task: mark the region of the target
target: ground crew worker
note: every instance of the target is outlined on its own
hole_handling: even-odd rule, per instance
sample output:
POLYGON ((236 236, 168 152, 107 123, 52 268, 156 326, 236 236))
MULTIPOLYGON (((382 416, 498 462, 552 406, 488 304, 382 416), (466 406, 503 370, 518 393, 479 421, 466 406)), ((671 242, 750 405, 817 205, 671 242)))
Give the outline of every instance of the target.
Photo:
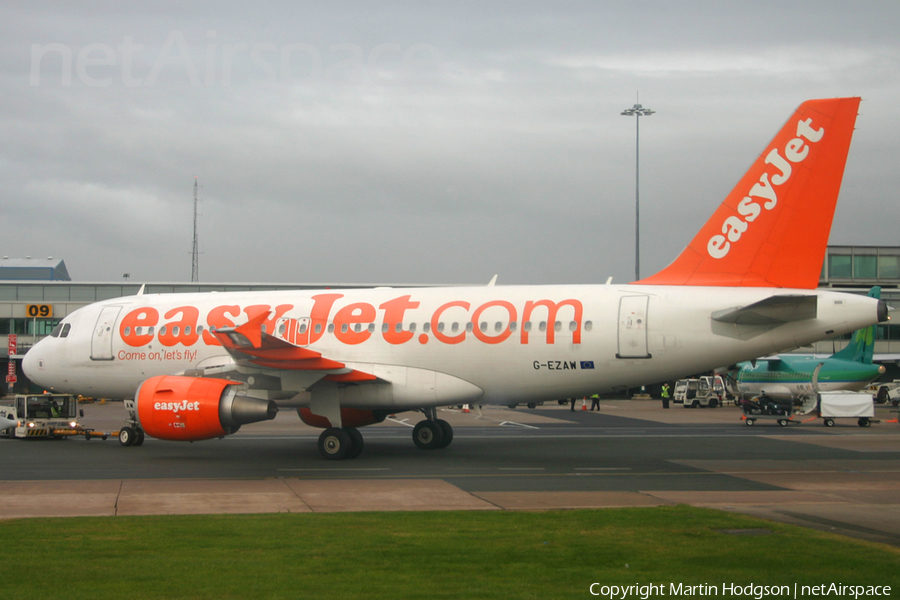
POLYGON ((663 408, 668 410, 669 406, 669 385, 667 382, 662 385, 662 389, 661 393, 663 408))
POLYGON ((595 410, 595 408, 598 412, 600 410, 599 401, 599 394, 596 393, 591 396, 592 400, 591 411, 595 410))

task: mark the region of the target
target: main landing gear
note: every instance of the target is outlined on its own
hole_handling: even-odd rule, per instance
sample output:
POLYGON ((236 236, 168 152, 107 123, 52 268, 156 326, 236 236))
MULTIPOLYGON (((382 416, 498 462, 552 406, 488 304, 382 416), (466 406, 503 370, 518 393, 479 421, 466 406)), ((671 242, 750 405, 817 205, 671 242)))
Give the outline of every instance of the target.
POLYGON ((437 418, 436 408, 430 408, 420 409, 427 419, 419 422, 413 429, 413 440, 416 446, 420 449, 426 450, 441 449, 446 448, 452 442, 453 436, 453 430, 451 426, 447 421, 437 418))
MULTIPOLYGON (((322 457, 329 460, 339 460, 356 458, 363 452, 364 442, 362 434, 355 427, 331 427, 324 430, 318 440, 318 448, 322 457)), ((449 446, 453 439, 453 428, 447 421, 436 418, 436 412, 435 408, 421 409, 427 418, 417 423, 413 430, 413 441, 418 448, 425 450, 441 449, 449 446)))
POLYGON ((326 459, 333 460, 351 459, 359 456, 364 448, 364 442, 362 434, 355 428, 351 427, 335 428, 337 427, 331 427, 324 430, 320 436, 318 442, 319 453, 326 459))

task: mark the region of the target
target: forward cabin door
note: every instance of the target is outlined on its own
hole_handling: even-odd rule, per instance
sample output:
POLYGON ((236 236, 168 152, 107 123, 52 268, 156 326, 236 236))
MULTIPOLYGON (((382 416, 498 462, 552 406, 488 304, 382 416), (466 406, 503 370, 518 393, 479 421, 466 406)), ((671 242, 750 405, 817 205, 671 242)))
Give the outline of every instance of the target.
POLYGON ((94 329, 91 345, 91 360, 113 360, 113 336, 117 319, 122 307, 120 306, 107 306, 102 309, 94 329))
POLYGON ((617 358, 628 359, 636 359, 651 358, 648 349, 647 317, 649 297, 645 295, 638 296, 625 296, 620 299, 618 322, 618 349, 617 358))

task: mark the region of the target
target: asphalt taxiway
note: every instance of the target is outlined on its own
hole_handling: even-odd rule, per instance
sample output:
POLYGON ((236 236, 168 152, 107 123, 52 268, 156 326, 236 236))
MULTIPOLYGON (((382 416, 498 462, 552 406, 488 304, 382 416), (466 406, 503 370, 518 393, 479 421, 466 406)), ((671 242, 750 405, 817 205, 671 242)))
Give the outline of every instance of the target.
MULTIPOLYGON (((379 425, 364 428, 365 450, 358 459, 331 463, 320 458, 315 444, 320 431, 304 426, 294 414, 281 414, 274 421, 247 426, 228 438, 190 444, 147 439, 142 447, 122 447, 117 440, 0 440, 3 469, 0 482, 6 517, 386 510, 493 510, 653 506, 682 503, 744 513, 900 546, 900 427, 895 409, 879 406, 875 417, 883 421, 861 429, 854 419, 839 419, 834 428, 825 428, 820 420, 780 427, 773 421, 759 421, 751 427, 744 426, 737 408, 685 409, 678 405, 664 411, 659 401, 603 401, 599 413, 549 404, 536 409, 489 407, 467 413, 453 409, 439 412, 454 428, 454 442, 444 450, 420 451, 412 443, 411 432, 420 415, 405 412, 379 425)), ((123 404, 85 405, 84 426, 115 433, 122 424, 123 404)))

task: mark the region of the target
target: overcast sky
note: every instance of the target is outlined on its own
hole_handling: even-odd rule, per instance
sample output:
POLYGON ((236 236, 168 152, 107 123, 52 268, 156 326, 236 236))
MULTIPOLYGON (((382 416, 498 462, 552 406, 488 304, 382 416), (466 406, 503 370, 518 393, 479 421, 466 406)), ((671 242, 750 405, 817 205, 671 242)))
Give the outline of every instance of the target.
POLYGON ((0 9, 0 255, 63 258, 74 281, 98 281, 190 281, 194 177, 200 182, 199 224, 201 282, 485 283, 497 272, 500 284, 631 282, 634 272, 635 119, 619 115, 637 101, 657 113, 641 120, 641 274, 648 275, 667 265, 688 242, 796 107, 810 97, 863 97, 830 244, 899 245, 900 125, 900 1, 728 2, 255 2, 147 2, 139 9, 122 2, 87 0, 80 2, 4 2, 0 9))

